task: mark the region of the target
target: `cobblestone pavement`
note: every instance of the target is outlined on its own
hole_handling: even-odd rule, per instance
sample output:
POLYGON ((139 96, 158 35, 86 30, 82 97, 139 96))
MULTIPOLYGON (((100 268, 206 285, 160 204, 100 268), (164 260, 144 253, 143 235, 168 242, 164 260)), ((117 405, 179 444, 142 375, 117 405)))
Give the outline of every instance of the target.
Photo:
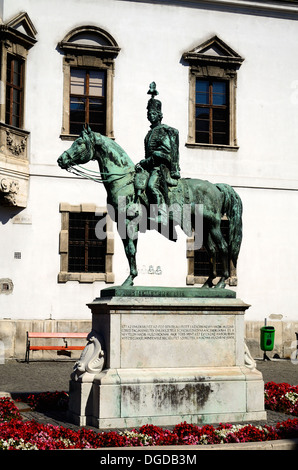
MULTIPOLYGON (((74 362, 69 360, 55 361, 32 361, 28 364, 22 361, 9 360, 0 365, 0 392, 8 392, 14 397, 20 394, 51 391, 69 391, 69 379, 73 368, 74 362)), ((298 385, 298 366, 287 360, 275 360, 269 361, 257 360, 257 369, 262 372, 265 383, 271 381, 278 383, 286 382, 292 385, 298 385)), ((66 412, 47 412, 47 414, 39 413, 29 410, 27 406, 20 404, 21 412, 25 419, 34 419, 40 422, 69 427, 76 430, 78 427, 68 422, 66 412)), ((290 418, 288 414, 267 411, 267 420, 253 423, 262 425, 267 424, 274 425, 278 422, 286 420, 290 418)), ((88 426, 91 429, 96 429, 88 426)))

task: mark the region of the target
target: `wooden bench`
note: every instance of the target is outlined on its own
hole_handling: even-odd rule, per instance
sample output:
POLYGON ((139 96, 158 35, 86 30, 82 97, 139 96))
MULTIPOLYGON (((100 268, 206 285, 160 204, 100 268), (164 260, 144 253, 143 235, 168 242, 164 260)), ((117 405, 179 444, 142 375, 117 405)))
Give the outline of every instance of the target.
POLYGON ((29 357, 30 351, 45 350, 69 351, 74 350, 83 350, 86 346, 72 345, 68 346, 67 339, 75 338, 82 338, 87 339, 88 333, 54 333, 34 332, 30 332, 26 331, 26 350, 25 361, 29 364, 29 357), (53 338, 57 339, 60 338, 64 340, 64 345, 31 345, 30 340, 34 338, 53 339, 53 338))

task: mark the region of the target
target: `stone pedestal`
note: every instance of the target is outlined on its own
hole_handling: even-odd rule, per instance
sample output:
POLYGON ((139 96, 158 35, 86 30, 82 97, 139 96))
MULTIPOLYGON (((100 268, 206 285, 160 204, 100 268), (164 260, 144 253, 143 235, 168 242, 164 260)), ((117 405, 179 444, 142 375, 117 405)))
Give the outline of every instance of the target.
POLYGON ((213 289, 206 290, 205 297, 202 289, 157 289, 135 287, 133 298, 129 289, 118 288, 107 289, 89 305, 92 312, 92 331, 89 336, 89 342, 74 370, 70 384, 70 413, 72 421, 80 425, 92 425, 102 429, 137 427, 150 423, 161 426, 174 425, 183 421, 195 424, 259 420, 267 418, 264 409, 264 384, 261 373, 257 369, 245 345, 244 336, 244 314, 249 305, 236 298, 232 291, 222 290, 213 294, 213 289))

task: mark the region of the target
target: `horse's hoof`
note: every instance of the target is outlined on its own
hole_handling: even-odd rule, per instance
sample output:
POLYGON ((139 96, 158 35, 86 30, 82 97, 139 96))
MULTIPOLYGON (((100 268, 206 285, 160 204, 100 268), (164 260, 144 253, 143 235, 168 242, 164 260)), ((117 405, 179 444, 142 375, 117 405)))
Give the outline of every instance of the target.
POLYGON ((128 277, 124 282, 122 285, 122 287, 129 287, 134 285, 133 278, 132 276, 128 276, 128 277))
POLYGON ((213 280, 209 278, 202 286, 201 288, 205 288, 203 289, 207 288, 210 289, 208 288, 213 288, 214 286, 212 281, 213 280))
POLYGON ((215 288, 218 289, 223 289, 227 286, 226 285, 224 281, 220 281, 216 284, 215 288))

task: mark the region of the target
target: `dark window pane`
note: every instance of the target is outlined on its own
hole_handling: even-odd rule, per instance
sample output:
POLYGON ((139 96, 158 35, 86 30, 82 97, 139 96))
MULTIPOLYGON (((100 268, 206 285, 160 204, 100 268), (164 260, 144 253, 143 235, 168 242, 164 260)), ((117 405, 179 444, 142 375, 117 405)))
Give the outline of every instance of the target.
POLYGON ((197 107, 196 110, 196 118, 198 119, 209 120, 209 118, 210 112, 208 108, 203 108, 197 107))
POLYGON ((220 120, 218 121, 226 120, 228 113, 226 108, 214 108, 213 111, 213 120, 215 121, 220 120))
POLYGON ((78 97, 72 97, 70 100, 70 110, 74 112, 80 111, 81 112, 85 112, 85 108, 86 100, 82 98, 78 97))
POLYGON ((9 56, 7 56, 7 82, 11 83, 11 78, 12 62, 12 58, 9 56))
POLYGON ((209 132, 196 132, 196 142, 203 143, 209 143, 209 132))
POLYGON ((219 144, 228 145, 229 143, 229 121, 227 109, 214 109, 213 112, 213 143, 215 144, 219 144))
POLYGON ((227 134, 223 133, 214 133, 213 136, 213 143, 215 144, 228 145, 229 143, 229 138, 227 134))
POLYGON ((105 132, 106 127, 104 123, 91 123, 90 126, 94 132, 97 132, 103 135, 105 135, 106 130, 105 132))
POLYGON ((85 123, 74 123, 70 122, 70 134, 77 135, 78 135, 82 132, 83 126, 84 128, 85 123))
POLYGON ((210 123, 209 118, 210 113, 208 109, 197 108, 196 111, 196 131, 200 131, 209 132, 210 123))
POLYGON ((69 260, 69 272, 85 272, 85 265, 84 246, 74 245, 70 245, 69 248, 69 254, 68 252, 69 260))
POLYGON ((219 132, 227 132, 227 122, 223 120, 221 121, 217 121, 213 120, 213 131, 214 133, 219 132))
POLYGON ((21 77, 20 64, 16 61, 15 60, 13 77, 12 83, 16 86, 19 87, 21 86, 21 77), (17 72, 16 70, 17 68, 17 72))
POLYGON ((98 239, 95 231, 96 225, 101 218, 92 213, 69 213, 69 243, 68 258, 69 264, 68 268, 69 272, 105 272, 106 239, 102 240, 98 239))
POLYGON ((213 105, 226 105, 226 95, 224 94, 215 94, 214 92, 213 97, 213 105))
POLYGON ((85 110, 86 104, 86 100, 82 98, 76 97, 70 99, 70 132, 71 134, 75 134, 80 133, 85 123, 85 117, 86 113, 85 110))
POLYGON ((212 83, 213 93, 218 93, 225 94, 226 92, 226 82, 222 81, 216 81, 212 83))
POLYGON ((22 109, 23 93, 22 84, 23 80, 22 76, 23 72, 23 61, 19 59, 9 55, 7 57, 6 84, 6 101, 5 118, 5 122, 16 127, 21 127, 22 115, 21 117, 22 109))
POLYGON ((197 120, 197 132, 201 131, 204 132, 208 132, 209 134, 209 120, 197 120))
POLYGON ((199 93, 209 93, 209 81, 203 80, 198 80, 200 79, 196 80, 196 92, 199 93))
POLYGON ((104 101, 101 99, 90 98, 89 101, 89 108, 90 112, 104 112, 104 101))
POLYGON ((213 105, 226 105, 227 103, 226 83, 227 82, 213 82, 212 87, 212 96, 213 100, 212 101, 213 105))
POLYGON ((208 254, 205 248, 202 247, 200 250, 196 250, 195 252, 194 261, 194 275, 197 276, 209 276, 210 269, 209 264, 209 259, 208 254))
POLYGON ((99 128, 104 129, 105 125, 105 121, 106 117, 105 112, 105 106, 103 100, 99 100, 91 99, 89 101, 89 123, 92 129, 99 128))
POLYGON ((210 137, 209 138, 210 120, 210 110, 207 108, 197 108, 196 111, 196 142, 205 143, 209 143, 210 137))
POLYGON ((209 82, 207 81, 196 80, 196 104, 209 104, 209 82))

